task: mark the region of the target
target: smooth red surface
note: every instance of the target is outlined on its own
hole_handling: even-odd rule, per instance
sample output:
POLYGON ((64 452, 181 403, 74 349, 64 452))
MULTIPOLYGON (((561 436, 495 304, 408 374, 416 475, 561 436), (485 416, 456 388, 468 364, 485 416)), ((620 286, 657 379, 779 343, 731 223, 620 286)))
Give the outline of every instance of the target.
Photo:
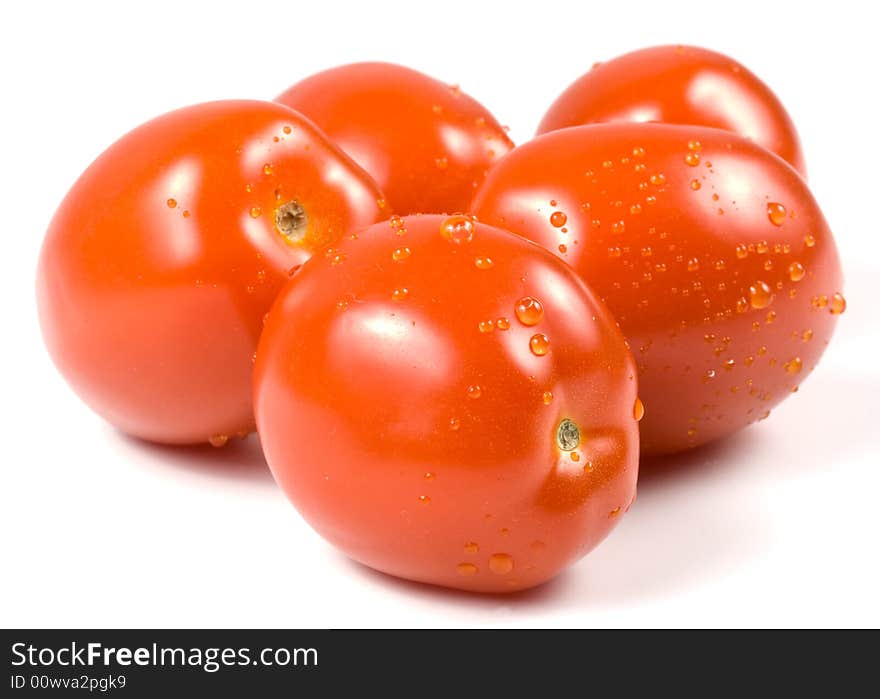
POLYGON ((601 541, 634 499, 638 458, 635 370, 631 354, 609 313, 570 268, 542 249, 504 231, 456 217, 452 240, 443 234, 444 216, 414 216, 375 225, 307 262, 285 288, 270 312, 258 350, 255 377, 255 411, 262 444, 275 477, 302 515, 317 531, 351 557, 381 571, 418 581, 485 592, 513 591, 542 583, 601 541), (565 417, 580 425, 581 439, 574 456, 556 446, 556 429, 565 417), (541 302, 543 314, 524 308, 529 326, 517 319, 516 304, 527 295, 541 302))
POLYGON ((484 107, 459 89, 411 69, 388 63, 356 63, 326 70, 296 83, 275 100, 298 110, 314 121, 330 138, 371 174, 386 195, 395 213, 402 215, 417 213, 453 213, 463 211, 490 166, 513 147, 503 128, 484 107))
POLYGON ((798 136, 792 121, 779 99, 759 78, 733 59, 716 52, 689 46, 660 46, 631 52, 597 65, 567 88, 547 111, 538 129, 539 134, 571 126, 605 122, 627 121, 644 122, 650 121, 708 126, 733 131, 776 153, 805 175, 806 167, 798 136))
POLYGON ((507 228, 537 242, 567 261, 608 304, 629 340, 639 368, 640 395, 647 409, 640 432, 643 453, 672 452, 714 440, 766 416, 771 408, 790 394, 814 367, 831 336, 841 304, 842 276, 832 232, 802 178, 784 161, 735 134, 714 129, 671 125, 622 123, 569 128, 544 135, 516 149, 494 169, 476 197, 471 210, 484 222, 507 228))
POLYGON ((292 266, 304 262, 315 248, 386 216, 376 202, 383 197, 367 175, 296 112, 270 102, 228 101, 198 105, 166 114, 132 131, 110 147, 83 174, 64 199, 50 225, 41 251, 37 283, 40 322, 50 355, 71 386, 90 407, 121 430, 141 438, 168 443, 222 442, 225 437, 253 429, 251 396, 252 360, 264 316, 292 266), (310 219, 304 240, 291 243, 275 227, 275 209, 291 200, 299 201, 310 219))

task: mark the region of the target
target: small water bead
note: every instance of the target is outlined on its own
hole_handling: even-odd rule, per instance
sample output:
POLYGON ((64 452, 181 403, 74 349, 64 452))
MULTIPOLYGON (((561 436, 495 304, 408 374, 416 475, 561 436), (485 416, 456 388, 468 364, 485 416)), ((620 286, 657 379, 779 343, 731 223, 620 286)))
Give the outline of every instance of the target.
POLYGON ((184 218, 188 218, 191 216, 191 212, 189 210, 185 210, 181 213, 184 218))
POLYGON ((811 302, 812 307, 819 309, 824 308, 828 305, 828 297, 824 295, 812 297, 811 302))
POLYGON ((544 312, 543 306, 539 300, 530 296, 526 296, 519 299, 515 305, 515 314, 517 318, 523 325, 530 326, 537 325, 543 318, 544 312))
POLYGON ((644 404, 641 399, 637 397, 634 404, 633 412, 633 416, 636 421, 640 421, 644 417, 645 409, 644 404))
POLYGON ((609 518, 613 518, 618 517, 621 511, 621 507, 619 506, 610 511, 608 515, 609 518))
POLYGON ((617 258, 621 256, 622 252, 620 247, 613 247, 608 249, 608 256, 613 258, 617 258))
POLYGON ((486 270, 490 269, 495 265, 492 259, 488 257, 476 257, 475 260, 475 265, 478 269, 482 270, 486 270))
POLYGON ((641 147, 635 147, 632 151, 633 157, 638 158, 642 158, 645 156, 646 152, 645 148, 641 147))
POLYGON ((500 575, 510 574, 514 567, 514 560, 508 553, 494 553, 489 558, 489 569, 494 573, 500 575))
POLYGON ((565 254, 567 251, 567 246, 564 244, 559 244, 558 249, 560 253, 565 254))
POLYGON ((829 306, 829 309, 832 314, 837 315, 842 314, 846 308, 846 301, 842 294, 837 292, 832 295, 829 306))
POLYGON ((805 269, 803 265, 799 262, 792 262, 789 266, 788 270, 791 281, 796 282, 800 281, 805 275, 805 269))
POLYGON ((492 320, 484 320, 480 321, 478 326, 481 333, 490 333, 494 331, 495 325, 492 320))
POLYGON ((767 204, 767 214, 769 219, 773 225, 780 226, 782 225, 786 217, 786 209, 782 204, 775 202, 771 202, 767 204))
POLYGON ((290 134, 292 131, 292 127, 288 125, 284 125, 282 129, 284 134, 290 134))
POLYGON ((769 252, 769 245, 767 241, 759 241, 755 246, 755 251, 759 254, 765 254, 769 252))
POLYGON ((482 388, 478 385, 470 385, 467 390, 467 396, 472 399, 479 399, 482 394, 482 388))
POLYGON ((229 436, 224 434, 217 434, 209 437, 209 441, 210 445, 216 448, 220 448, 227 444, 229 440, 229 436))
POLYGON ((471 242, 473 239, 475 228, 474 221, 470 216, 458 214, 448 217, 441 225, 441 235, 449 241, 457 245, 465 244, 471 242))
POLYGON ((802 333, 801 337, 802 341, 807 342, 811 340, 814 334, 812 330, 811 329, 807 329, 802 333))
POLYGON ((692 167, 696 167, 700 162, 700 153, 692 151, 686 154, 684 159, 686 164, 692 167))
POLYGON ((687 267, 688 271, 693 272, 699 270, 700 264, 698 258, 692 258, 687 262, 687 267))
POLYGON ((172 198, 168 198, 170 199, 167 199, 166 204, 168 207, 173 209, 177 207, 178 203, 176 199, 172 198))
POLYGON ((569 452, 569 457, 571 461, 575 463, 579 462, 580 459, 580 455, 575 451, 571 451, 573 452, 569 452))
POLYGON ((409 247, 403 246, 405 247, 396 248, 392 253, 392 259, 396 262, 400 262, 405 260, 409 258, 411 254, 411 251, 409 247))
POLYGON ((690 186, 692 190, 697 191, 701 189, 701 183, 698 179, 694 179, 690 182, 690 186))
POLYGON ((787 373, 792 374, 796 374, 802 371, 803 367, 803 363, 800 357, 795 357, 790 360, 783 365, 787 373))
POLYGON ((604 160, 602 163, 602 167, 605 169, 611 169, 615 166, 614 165, 613 161, 609 160, 604 160))
POLYGON ((479 552, 479 545, 475 542, 469 542, 464 545, 464 551, 471 554, 479 552))
POLYGON ((550 346, 550 342, 546 335, 538 333, 530 337, 529 346, 532 353, 537 356, 544 356, 549 352, 550 346))
POLYGON ((477 574, 478 570, 477 566, 471 563, 463 562, 457 565, 456 569, 459 575, 466 576, 473 576, 477 574))
POLYGON ((394 213, 389 219, 389 225, 394 229, 398 229, 404 227, 404 221, 402 217, 394 213))
POLYGON ((625 222, 622 220, 612 223, 611 228, 611 232, 614 234, 621 234, 625 232, 625 222))
POLYGON ((346 257, 343 253, 334 253, 330 259, 331 265, 336 266, 341 264, 345 261, 346 257))
POLYGON ((397 301, 401 301, 407 298, 409 294, 409 290, 404 287, 394 289, 391 295, 392 300, 397 301))
POLYGON ((560 211, 556 211, 551 214, 550 218, 550 222, 552 226, 559 228, 565 225, 567 221, 567 216, 564 212, 560 211))
POLYGON ((426 504, 430 503, 430 497, 426 495, 420 495, 419 498, 418 498, 421 504, 426 504))
POLYGON ((435 164, 438 169, 444 170, 448 168, 448 159, 445 157, 439 157, 435 159, 435 164))
POLYGON ((649 180, 650 184, 657 186, 661 186, 665 184, 666 180, 665 175, 661 173, 650 175, 649 180))
POLYGON ((260 207, 252 207, 249 212, 251 217, 254 218, 259 218, 261 215, 262 211, 260 207))
POLYGON ((633 215, 637 215, 641 214, 643 210, 641 204, 633 204, 630 208, 630 213, 633 215))
POLYGON ((542 400, 545 405, 550 405, 553 399, 553 395, 551 391, 545 391, 542 395, 542 400))
POLYGON ((804 239, 805 246, 811 248, 815 246, 816 242, 816 240, 814 236, 810 234, 808 234, 804 239))
POLYGON ((763 263, 763 266, 764 270, 769 271, 773 270, 773 262, 770 258, 763 263))
POLYGON ((264 174, 268 176, 268 175, 272 175, 274 170, 272 165, 268 163, 264 164, 262 169, 264 174))
POLYGON ((765 308, 770 305, 773 299, 773 294, 769 286, 764 281, 758 281, 749 287, 750 304, 752 308, 759 309, 765 308))
POLYGON ((507 318, 503 317, 496 320, 495 323, 498 330, 505 331, 510 328, 510 322, 507 318))
POLYGON ((432 480, 435 476, 436 475, 432 472, 425 472, 424 477, 427 480, 432 480))
POLYGON ((454 417, 449 419, 449 426, 450 430, 454 431, 458 431, 460 428, 460 420, 454 417))

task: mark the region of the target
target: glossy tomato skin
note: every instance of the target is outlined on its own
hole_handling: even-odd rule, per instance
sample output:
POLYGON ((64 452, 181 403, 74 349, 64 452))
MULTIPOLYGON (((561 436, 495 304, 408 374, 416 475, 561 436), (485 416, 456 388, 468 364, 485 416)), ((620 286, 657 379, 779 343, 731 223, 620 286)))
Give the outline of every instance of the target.
POLYGON ((300 512, 317 531, 351 557, 378 570, 412 580, 484 592, 514 591, 542 583, 591 549, 606 535, 634 498, 638 457, 635 372, 632 357, 609 312, 566 265, 528 241, 463 217, 425 215, 379 223, 306 263, 282 292, 271 311, 258 350, 255 377, 255 411, 263 448, 276 479, 300 512), (578 441, 557 445, 557 432, 565 419, 577 426, 578 441))
POLYGON ((387 196, 395 213, 402 215, 417 213, 452 213, 464 210, 489 167, 514 146, 505 131, 484 107, 459 89, 411 69, 390 63, 366 62, 341 66, 318 73, 295 84, 275 100, 300 111, 315 122, 338 145, 371 174, 387 196))
POLYGON ((733 131, 752 140, 786 160, 805 176, 806 168, 799 138, 792 120, 775 94, 756 76, 739 63, 722 54, 693 46, 659 46, 631 52, 597 65, 567 88, 545 114, 538 129, 539 134, 571 126, 595 123, 625 121, 701 125, 733 131))
POLYGON ((301 115, 271 102, 229 101, 197 105, 166 114, 130 132, 101 155, 75 183, 52 219, 41 251, 37 281, 38 305, 43 335, 53 361, 73 388, 90 407, 125 433, 153 441, 171 443, 224 442, 228 436, 252 430, 252 360, 264 316, 292 267, 305 261, 314 250, 350 230, 384 218, 377 202, 383 197, 369 177, 301 115))
POLYGON ((842 276, 834 240, 821 211, 800 176, 781 159, 734 134, 714 129, 673 125, 620 123, 569 128, 544 135, 514 151, 494 170, 476 197, 471 210, 484 222, 509 228, 546 247, 570 264, 610 307, 629 341, 639 369, 640 394, 647 408, 641 431, 642 453, 674 452, 720 438, 764 417, 810 373, 829 341, 842 305, 842 276))

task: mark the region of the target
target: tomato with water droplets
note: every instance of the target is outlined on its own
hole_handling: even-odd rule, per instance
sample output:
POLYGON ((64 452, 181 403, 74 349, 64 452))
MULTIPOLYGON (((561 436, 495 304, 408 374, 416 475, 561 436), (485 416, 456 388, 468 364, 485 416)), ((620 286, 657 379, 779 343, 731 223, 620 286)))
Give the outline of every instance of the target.
POLYGON ((760 418, 795 389, 817 363, 846 304, 841 293, 842 276, 833 236, 818 206, 801 177, 788 164, 748 140, 723 130, 675 125, 621 123, 575 127, 545 134, 513 151, 492 172, 470 207, 481 221, 510 229, 556 253, 564 241, 565 252, 558 252, 607 303, 627 337, 637 362, 645 415, 641 422, 641 444, 644 453, 672 452, 721 438, 760 418), (552 220, 561 211, 566 214, 566 234, 552 220), (700 154, 696 166, 689 154, 700 154))
POLYGON ((323 71, 296 83, 275 100, 298 110, 314 121, 338 145, 371 174, 387 196, 390 207, 398 214, 429 213, 452 213, 464 210, 489 167, 514 147, 504 129, 482 105, 454 85, 449 85, 412 69, 388 63, 367 62, 345 65, 323 71))
POLYGON ((613 513, 625 510, 633 500, 637 473, 638 441, 635 365, 623 337, 607 309, 568 266, 534 244, 465 216, 423 215, 377 224, 337 244, 346 261, 333 267, 323 255, 308 260, 285 287, 271 311, 258 349, 255 376, 255 412, 264 450, 276 479, 310 525, 349 556, 378 570, 413 580, 485 592, 515 591, 542 583, 593 548, 615 525, 613 513), (397 263, 393 259, 403 240, 411 254, 397 263), (491 258, 491 267, 476 263, 491 258))
MULTIPOLYGON (((564 91, 545 114, 538 129, 539 134, 571 126, 607 122, 657 122, 706 126, 733 131, 776 153, 805 175, 806 169, 799 138, 792 120, 775 94, 756 76, 739 63, 722 54, 698 47, 668 45, 637 50, 599 64, 579 78, 564 91)), ((682 156, 695 167, 702 157, 698 152, 692 151, 682 156)), ((696 189, 702 183, 694 180, 696 189)))
POLYGON ((252 361, 264 316, 291 269, 351 229, 368 225, 385 217, 377 202, 383 197, 369 176, 300 115, 272 102, 226 101, 191 106, 156 118, 121 138, 100 156, 72 187, 52 220, 40 256, 37 285, 40 320, 48 351, 64 377, 90 407, 125 433, 157 442, 225 444, 229 436, 252 431, 252 361))

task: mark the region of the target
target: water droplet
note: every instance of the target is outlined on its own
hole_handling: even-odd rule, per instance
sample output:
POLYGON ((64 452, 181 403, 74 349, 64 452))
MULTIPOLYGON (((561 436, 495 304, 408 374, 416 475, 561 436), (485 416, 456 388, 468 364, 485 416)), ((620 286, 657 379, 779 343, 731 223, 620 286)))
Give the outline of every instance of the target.
POLYGON ((608 256, 613 258, 617 258, 621 256, 622 252, 620 247, 612 247, 608 249, 608 256))
POLYGON ((803 370, 803 362, 799 357, 795 357, 790 360, 783 365, 787 373, 792 374, 796 374, 803 370))
POLYGON ((643 158, 646 152, 644 148, 642 147, 635 147, 632 151, 632 155, 636 158, 643 158))
POLYGON ((813 330, 809 329, 807 329, 802 333, 801 338, 804 342, 807 342, 811 340, 813 336, 813 330))
POLYGON ((786 209, 782 204, 775 202, 771 202, 767 204, 767 214, 769 219, 774 226, 782 226, 786 216, 786 209))
POLYGON ((610 511, 608 515, 609 518, 613 518, 618 517, 621 511, 621 507, 619 506, 610 511))
POLYGON ((481 333, 489 333, 494 331, 495 326, 492 320, 483 320, 485 321, 480 321, 478 326, 481 333))
POLYGON ((478 570, 477 566, 471 563, 464 562, 458 564, 456 569, 459 575, 466 576, 473 576, 477 574, 478 570))
POLYGON ((392 300, 397 301, 401 301, 407 298, 409 294, 409 290, 404 287, 394 289, 391 296, 392 300))
POLYGON ((389 225, 394 229, 401 229, 404 225, 404 221, 402 217, 394 213, 389 219, 389 225))
POLYGON ((687 262, 687 267, 688 271, 693 272, 699 270, 699 266, 700 266, 698 258, 692 258, 687 262))
POLYGON ((637 397, 634 404, 633 412, 634 420, 639 421, 643 418, 645 410, 643 402, 637 397))
POLYGON ((755 245, 755 249, 758 254, 764 254, 768 253, 769 249, 769 245, 767 241, 760 241, 755 245))
POLYGON ((567 246, 564 244, 560 244, 558 247, 559 252, 563 254, 567 253, 567 246))
POLYGON ((688 143, 688 149, 691 151, 699 151, 702 147, 701 141, 695 140, 690 140, 688 143))
POLYGON ((537 356, 544 356, 549 352, 550 342, 546 335, 538 333, 530 337, 529 346, 532 353, 537 356))
POLYGON ((284 134, 289 134, 293 131, 292 130, 291 126, 285 125, 282 129, 284 134))
POLYGON ((558 228, 564 226, 567 221, 567 216, 564 212, 560 211, 556 211, 551 214, 550 219, 551 225, 558 228))
POLYGON ((609 160, 604 160, 602 163, 602 167, 605 169, 612 169, 614 165, 613 161, 609 160))
POLYGON ((510 322, 507 318, 503 317, 496 320, 496 327, 500 330, 505 331, 510 328, 510 322))
POLYGON ((263 165, 263 173, 266 175, 272 175, 273 173, 273 167, 271 164, 267 163, 263 165))
POLYGON ((460 214, 448 217, 441 225, 441 233, 446 239, 454 244, 459 245, 471 242, 473 238, 475 228, 474 221, 470 216, 460 214))
POLYGON ((553 399, 553 395, 551 391, 545 391, 542 396, 543 403, 546 405, 550 405, 551 404, 553 399))
POLYGON ((189 210, 185 210, 181 213, 184 218, 188 218, 191 216, 191 212, 189 210))
POLYGON ((434 478, 435 474, 432 472, 427 472, 424 474, 424 478, 427 480, 431 480, 434 478))
POLYGON ((580 459, 580 455, 575 451, 571 451, 573 452, 569 452, 569 457, 571 461, 575 463, 579 462, 580 459))
POLYGON ((176 208, 178 204, 177 200, 173 198, 168 198, 170 199, 167 199, 166 203, 169 208, 176 208))
POLYGON ((625 222, 621 220, 616 222, 612 223, 611 228, 611 232, 614 234, 620 234, 624 233, 625 229, 625 222))
POLYGON ((381 198, 376 200, 377 205, 379 209, 385 209, 387 205, 387 201, 385 199, 381 198))
POLYGON ((426 504, 430 503, 430 497, 426 495, 420 495, 419 498, 418 498, 421 504, 426 504))
POLYGON ((542 320, 544 313, 543 306, 539 300, 530 296, 525 296, 518 300, 515 306, 515 314, 518 320, 524 325, 529 326, 533 326, 537 324, 542 320))
POLYGON ((661 173, 657 173, 650 176, 648 181, 653 185, 657 186, 661 186, 665 184, 666 180, 665 175, 661 173))
POLYGON ((692 167, 696 167, 700 162, 700 154, 694 151, 687 153, 684 159, 686 164, 692 167))
POLYGON ((401 262, 409 258, 411 254, 411 251, 409 247, 404 246, 395 249, 392 253, 392 259, 396 262, 401 262))
POLYGON ((435 164, 438 169, 444 170, 448 168, 448 159, 445 157, 435 158, 435 164))
POLYGON ((229 436, 224 434, 218 434, 216 435, 212 435, 208 440, 211 446, 218 448, 226 445, 229 439, 229 436))
POLYGON ((692 190, 697 191, 701 189, 701 183, 698 179, 694 179, 690 182, 690 186, 692 190))
POLYGON ((253 218, 257 218, 261 216, 262 211, 260 207, 252 207, 249 212, 251 217, 253 218))
POLYGON ((450 430, 454 431, 458 431, 460 428, 460 420, 454 417, 449 419, 449 426, 450 430))
POLYGON ((475 553, 479 552, 479 545, 474 542, 469 542, 464 545, 464 551, 467 553, 475 553))
POLYGON ((475 384, 476 385, 470 385, 467 390, 467 396, 472 399, 477 399, 481 397, 482 393, 482 389, 480 386, 475 384))
POLYGON ((792 281, 796 282, 801 280, 805 275, 805 268, 801 263, 797 262, 792 262, 789 266, 789 276, 792 281))
POLYGON ((831 313, 836 315, 841 314, 846 310, 846 301, 842 294, 837 292, 832 295, 830 302, 829 309, 831 313))
POLYGON ((494 553, 489 558, 489 568, 494 574, 502 575, 510 573, 514 567, 514 563, 513 559, 509 554, 503 553, 494 553))
POLYGON ((806 246, 811 248, 815 246, 816 242, 816 240, 814 236, 810 234, 809 234, 804 237, 804 242, 806 246))
POLYGON ((488 257, 476 257, 475 260, 475 265, 478 269, 482 270, 486 270, 490 269, 495 265, 492 259, 488 257))
POLYGON ((773 295, 769 286, 764 281, 758 281, 749 287, 750 305, 754 308, 759 309, 767 307, 773 301, 773 295))
POLYGON ((564 451, 571 451, 577 448, 580 443, 580 430, 575 422, 565 417, 560 423, 557 429, 556 438, 557 446, 564 451))

